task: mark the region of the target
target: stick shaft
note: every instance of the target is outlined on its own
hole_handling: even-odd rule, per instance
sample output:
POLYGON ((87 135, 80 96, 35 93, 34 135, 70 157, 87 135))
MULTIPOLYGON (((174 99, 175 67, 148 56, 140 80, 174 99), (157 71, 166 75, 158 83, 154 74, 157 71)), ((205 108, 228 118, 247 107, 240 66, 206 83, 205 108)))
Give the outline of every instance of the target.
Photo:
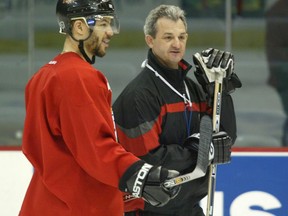
MULTIPOLYGON (((219 81, 220 80, 216 79, 215 84, 214 95, 213 114, 212 118, 213 122, 213 131, 217 133, 220 129, 220 117, 221 111, 222 91, 222 81, 223 79, 219 81)), ((214 197, 216 186, 216 178, 217 166, 212 164, 211 164, 209 168, 209 181, 208 188, 207 207, 206 216, 213 216, 214 206, 214 197)))
POLYGON ((209 170, 209 179, 208 192, 207 205, 207 209, 206 216, 213 216, 214 208, 214 197, 216 186, 216 178, 217 166, 215 165, 210 165, 209 170))
POLYGON ((222 89, 222 83, 219 83, 216 79, 215 84, 214 96, 213 113, 212 119, 213 123, 213 131, 215 132, 219 132, 220 128, 220 121, 221 107, 222 89))

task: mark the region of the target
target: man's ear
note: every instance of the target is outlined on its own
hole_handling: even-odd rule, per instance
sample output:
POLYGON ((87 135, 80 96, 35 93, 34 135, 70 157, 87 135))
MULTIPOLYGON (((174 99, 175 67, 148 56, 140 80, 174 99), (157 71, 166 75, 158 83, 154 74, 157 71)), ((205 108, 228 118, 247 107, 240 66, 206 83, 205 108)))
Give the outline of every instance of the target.
POLYGON ((81 33, 83 30, 82 24, 82 20, 76 20, 73 25, 74 28, 76 32, 81 33))
POLYGON ((145 38, 146 43, 149 47, 150 48, 154 47, 153 46, 154 39, 153 38, 151 35, 146 35, 145 38))
POLYGON ((88 28, 83 20, 79 19, 80 20, 75 20, 72 25, 72 30, 74 33, 74 35, 78 35, 80 38, 84 36, 82 35, 85 35, 87 31, 87 27, 88 28))

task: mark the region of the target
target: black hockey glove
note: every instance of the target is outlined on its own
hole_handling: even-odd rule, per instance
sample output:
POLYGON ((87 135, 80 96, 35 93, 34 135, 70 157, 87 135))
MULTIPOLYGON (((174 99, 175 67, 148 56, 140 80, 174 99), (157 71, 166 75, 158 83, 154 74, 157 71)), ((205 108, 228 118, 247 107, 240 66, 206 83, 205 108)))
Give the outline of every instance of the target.
POLYGON ((193 134, 187 138, 186 139, 184 142, 183 147, 187 148, 188 149, 189 149, 193 156, 195 156, 197 159, 198 149, 199 141, 200 137, 200 133, 195 133, 193 134))
POLYGON ((212 161, 212 164, 222 164, 229 163, 231 160, 231 154, 232 140, 230 136, 225 132, 223 131, 221 131, 217 133, 214 133, 212 137, 212 141, 214 148, 214 157, 212 161))
POLYGON ((233 92, 237 88, 241 88, 242 84, 239 78, 234 72, 234 57, 232 53, 218 50, 217 49, 210 48, 202 51, 201 54, 197 53, 193 56, 193 61, 195 65, 196 69, 194 73, 197 80, 207 95, 208 103, 210 106, 213 102, 214 93, 215 79, 215 73, 221 71, 222 71, 224 76, 223 83, 223 87, 222 89, 223 93, 229 94, 233 92))
MULTIPOLYGON (((186 139, 183 145, 185 148, 189 149, 192 154, 192 157, 194 157, 194 154, 197 160, 199 146, 200 138, 200 133, 195 133, 193 134, 187 138, 186 139)), ((210 149, 208 159, 208 165, 211 164, 212 160, 214 159, 214 155, 215 153, 213 144, 211 142, 210 149)))
POLYGON ((134 197, 139 198, 141 197, 147 202, 154 206, 159 207, 163 206, 166 204, 172 199, 176 197, 180 190, 181 186, 176 186, 172 188, 168 189, 163 186, 164 181, 178 176, 180 173, 174 170, 169 170, 160 166, 153 166, 146 163, 137 162, 131 166, 124 174, 122 178, 120 179, 120 183, 119 187, 121 191, 131 193, 134 197))
MULTIPOLYGON (((215 133, 212 136, 212 142, 210 146, 209 159, 210 163, 215 164, 222 164, 229 163, 231 160, 231 154, 232 140, 228 135, 226 132, 222 131, 221 132, 215 133)), ((190 151, 195 152, 196 155, 198 151, 198 148, 200 135, 198 132, 197 134, 193 134, 186 139, 184 143, 184 147, 188 148, 190 151)))

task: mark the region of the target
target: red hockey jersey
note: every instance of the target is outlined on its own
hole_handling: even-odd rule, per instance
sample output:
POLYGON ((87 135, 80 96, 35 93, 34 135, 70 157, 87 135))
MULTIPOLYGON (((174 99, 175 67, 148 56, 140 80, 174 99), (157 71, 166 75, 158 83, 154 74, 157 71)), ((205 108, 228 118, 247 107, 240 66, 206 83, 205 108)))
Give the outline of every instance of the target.
POLYGON ((32 78, 27 85, 25 94, 26 108, 26 115, 22 147, 24 153, 34 167, 34 173, 22 205, 20 216, 100 216, 123 216, 123 207, 122 194, 118 189, 119 180, 128 167, 140 159, 125 151, 116 141, 115 130, 112 116, 111 101, 112 94, 105 76, 79 57, 76 53, 71 52, 60 55, 41 68, 32 78))

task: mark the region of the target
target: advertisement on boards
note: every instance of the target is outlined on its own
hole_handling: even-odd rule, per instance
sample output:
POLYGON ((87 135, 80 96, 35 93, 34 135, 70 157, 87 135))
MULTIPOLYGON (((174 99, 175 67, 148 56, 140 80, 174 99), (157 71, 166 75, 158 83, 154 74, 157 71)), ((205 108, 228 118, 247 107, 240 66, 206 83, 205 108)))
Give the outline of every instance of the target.
POLYGON ((218 203, 217 209, 220 214, 216 214, 216 208, 214 216, 288 216, 288 171, 287 167, 288 163, 288 153, 287 149, 259 149, 251 149, 243 150, 234 152, 233 153, 232 162, 227 165, 219 165, 217 168, 216 193, 215 200, 218 196, 217 204, 218 203))

